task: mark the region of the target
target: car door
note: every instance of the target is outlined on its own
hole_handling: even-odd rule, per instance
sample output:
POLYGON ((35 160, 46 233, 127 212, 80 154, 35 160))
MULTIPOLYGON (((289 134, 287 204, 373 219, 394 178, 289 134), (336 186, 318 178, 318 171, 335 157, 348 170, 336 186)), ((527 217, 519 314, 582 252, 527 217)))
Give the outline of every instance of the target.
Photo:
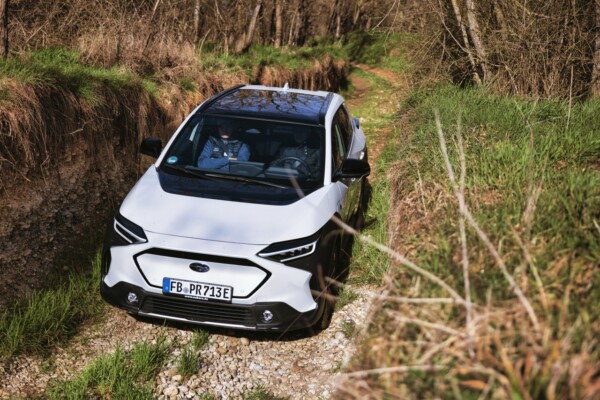
MULTIPOLYGON (((348 157, 350 148, 353 131, 348 114, 342 105, 334 115, 332 126, 332 152, 333 160, 332 165, 335 167, 332 169, 334 177, 341 166, 343 160, 348 157)), ((338 180, 338 183, 344 187, 339 187, 344 200, 340 212, 342 219, 346 222, 351 222, 351 219, 358 209, 360 198, 360 179, 344 179, 338 180)))

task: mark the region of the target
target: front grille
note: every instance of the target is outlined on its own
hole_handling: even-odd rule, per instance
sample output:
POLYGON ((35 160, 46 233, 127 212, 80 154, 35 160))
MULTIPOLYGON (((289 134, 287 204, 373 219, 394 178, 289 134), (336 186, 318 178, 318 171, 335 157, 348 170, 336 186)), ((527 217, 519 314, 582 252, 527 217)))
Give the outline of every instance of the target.
POLYGON ((256 323, 250 310, 246 308, 228 304, 211 303, 203 301, 199 301, 180 298, 161 297, 147 296, 139 310, 144 313, 151 313, 166 316, 181 318, 193 321, 204 322, 226 323, 251 326, 256 323))

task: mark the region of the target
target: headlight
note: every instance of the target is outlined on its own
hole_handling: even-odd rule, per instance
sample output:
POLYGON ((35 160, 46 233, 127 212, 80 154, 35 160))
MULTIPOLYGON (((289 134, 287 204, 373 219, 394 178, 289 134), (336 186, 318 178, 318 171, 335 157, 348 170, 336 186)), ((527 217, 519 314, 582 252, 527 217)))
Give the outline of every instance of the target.
POLYGON ((109 232, 112 233, 110 243, 112 245, 126 245, 144 243, 148 241, 143 229, 139 226, 125 218, 121 214, 117 214, 109 227, 109 232))
POLYGON ((300 239, 272 244, 258 253, 258 256, 274 261, 283 263, 313 254, 315 251, 320 235, 320 231, 308 237, 300 239))

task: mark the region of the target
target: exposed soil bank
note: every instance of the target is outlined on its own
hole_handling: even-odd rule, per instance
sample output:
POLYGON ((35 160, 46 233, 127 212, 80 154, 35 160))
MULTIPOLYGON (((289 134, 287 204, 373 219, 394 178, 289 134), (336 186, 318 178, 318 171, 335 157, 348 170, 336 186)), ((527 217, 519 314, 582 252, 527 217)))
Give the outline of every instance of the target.
MULTIPOLYGON (((138 146, 142 137, 159 136, 166 140, 189 111, 203 99, 227 87, 249 81, 245 76, 207 74, 197 81, 198 92, 186 93, 175 87, 157 101, 138 85, 121 91, 107 86, 100 89, 100 100, 91 106, 68 89, 57 87, 15 87, 12 103, 0 103, 0 312, 16 300, 38 288, 51 286, 58 272, 89 268, 89 261, 100 244, 104 225, 150 160, 138 155, 138 146)), ((313 89, 336 90, 347 81, 345 64, 327 57, 306 70, 292 71, 260 67, 255 68, 253 83, 281 85, 287 81, 294 87, 313 89)))

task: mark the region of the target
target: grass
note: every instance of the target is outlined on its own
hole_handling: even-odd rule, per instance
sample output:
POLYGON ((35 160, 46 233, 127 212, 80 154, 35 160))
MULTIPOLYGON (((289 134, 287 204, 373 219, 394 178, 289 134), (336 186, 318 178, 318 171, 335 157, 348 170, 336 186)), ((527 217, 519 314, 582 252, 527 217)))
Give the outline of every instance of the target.
POLYGON ((192 339, 188 345, 184 347, 180 356, 177 361, 178 370, 183 377, 188 377, 197 373, 200 363, 200 352, 202 349, 208 342, 210 335, 206 330, 198 329, 194 331, 192 339))
POLYGON ((289 398, 283 397, 276 396, 272 394, 265 388, 261 386, 254 390, 248 393, 243 394, 243 400, 285 400, 289 398))
POLYGON ((345 286, 340 292, 335 304, 335 310, 338 311, 342 309, 342 308, 358 299, 359 296, 353 291, 346 287, 345 286))
POLYGON ((307 68, 311 66, 315 60, 321 59, 327 55, 337 58, 342 58, 345 54, 344 50, 340 45, 320 43, 315 46, 275 48, 271 46, 254 45, 245 53, 238 55, 219 53, 208 51, 202 52, 199 56, 203 68, 210 70, 226 71, 232 73, 243 71, 248 77, 252 77, 252 71, 258 66, 276 66, 285 68, 293 71, 307 68))
MULTIPOLYGON (((366 225, 362 232, 365 235, 380 243, 388 243, 388 221, 387 216, 389 211, 390 185, 385 173, 396 159, 401 131, 394 127, 395 116, 395 110, 383 110, 381 104, 388 97, 380 93, 386 93, 388 82, 370 73, 357 69, 353 73, 362 78, 369 80, 372 86, 369 98, 359 107, 352 110, 354 116, 360 118, 362 127, 367 137, 368 148, 373 149, 380 140, 387 140, 384 150, 379 156, 375 165, 371 162, 376 178, 370 178, 371 196, 366 216, 366 225)), ((356 240, 352 253, 352 269, 351 282, 362 283, 379 283, 387 270, 389 263, 389 257, 382 254, 374 248, 356 240)))
MULTIPOLYGON (((578 398, 592 392, 600 353, 597 341, 600 293, 598 286, 600 278, 600 170, 597 165, 600 147, 600 101, 587 101, 570 106, 560 101, 533 101, 495 96, 480 89, 463 89, 448 85, 439 85, 431 89, 413 92, 404 105, 411 110, 414 133, 396 153, 402 167, 392 172, 393 180, 400 181, 394 198, 410 203, 395 211, 407 213, 401 241, 411 259, 462 294, 464 283, 461 262, 458 210, 440 151, 434 115, 436 109, 439 113, 455 173, 459 171, 458 131, 462 136, 466 161, 466 201, 475 221, 485 232, 536 313, 541 329, 538 333, 488 250, 473 229, 466 229, 471 292, 476 316, 487 316, 474 324, 473 359, 469 355, 469 342, 455 332, 465 334, 465 313, 463 307, 442 303, 414 304, 389 301, 380 310, 355 369, 408 366, 409 372, 394 372, 370 377, 368 383, 378 396, 409 398, 578 398), (375 342, 381 350, 372 351, 375 342), (440 371, 426 370, 432 366, 440 371)), ((439 287, 397 265, 390 269, 390 298, 432 299, 449 296, 439 287)))
POLYGON ((344 334, 347 338, 352 338, 354 335, 356 331, 356 323, 352 320, 348 320, 343 322, 341 327, 344 334))
POLYGON ((198 329, 194 331, 193 336, 191 342, 192 346, 195 351, 199 351, 208 343, 210 335, 209 332, 202 329, 198 329))
POLYGON ((200 363, 199 356, 198 352, 189 346, 183 348, 182 352, 177 361, 177 367, 180 374, 184 377, 188 377, 198 372, 198 368, 200 363))
MULTIPOLYGON (((442 87, 421 100, 416 106, 418 114, 422 116, 410 148, 419 154, 422 178, 425 186, 443 182, 438 178, 446 174, 438 158, 425 155, 439 153, 431 118, 434 108, 438 108, 449 134, 456 130, 457 115, 461 114, 467 154, 468 174, 466 184, 471 206, 481 224, 487 227, 493 243, 502 242, 504 256, 517 265, 522 252, 513 231, 535 240, 531 250, 537 264, 549 268, 565 256, 577 264, 558 272, 554 279, 563 283, 570 283, 575 265, 585 266, 600 258, 600 244, 594 222, 600 220, 600 175, 596 164, 600 148, 600 103, 596 102, 575 105, 567 130, 568 108, 566 104, 550 101, 537 103, 501 98, 476 90, 461 90, 451 87, 442 87), (530 227, 523 226, 523 217, 532 189, 537 186, 542 187, 536 213, 530 227)), ((427 262, 437 274, 448 274, 444 269, 454 250, 451 241, 456 219, 448 218, 436 224, 436 236, 447 243, 434 252, 429 252, 427 262)), ((490 286, 502 299, 512 295, 504 289, 504 280, 495 268, 484 268, 482 273, 474 277, 475 296, 483 301, 490 286)), ((449 203, 446 212, 450 215, 457 215, 449 203)), ((456 166, 456 152, 452 160, 456 166)))
POLYGON ((100 268, 100 257, 98 253, 92 264, 92 275, 72 274, 65 283, 56 290, 50 291, 35 291, 31 297, 17 304, 11 309, 3 313, 0 317, 0 358, 7 360, 20 353, 30 353, 47 355, 55 345, 64 343, 75 334, 81 322, 97 315, 102 303, 99 294, 100 268))
POLYGON ((126 89, 131 89, 140 85, 141 80, 131 73, 123 70, 116 66, 109 69, 92 67, 84 64, 79 60, 79 56, 76 52, 59 48, 49 48, 26 54, 22 57, 10 57, 0 60, 0 80, 13 80, 22 85, 45 86, 56 86, 65 87, 71 90, 79 97, 93 106, 100 103, 102 87, 107 86, 114 90, 120 91, 126 89))
POLYGON ((168 355, 169 346, 162 334, 154 344, 144 342, 138 343, 128 352, 124 351, 121 347, 117 347, 114 353, 101 356, 93 362, 80 374, 72 380, 53 382, 45 393, 49 399, 77 399, 100 398, 139 399, 152 398, 153 388, 153 377, 164 364, 168 355))
POLYGON ((404 51, 400 51, 401 48, 406 49, 416 44, 416 35, 397 32, 384 33, 372 31, 357 31, 346 36, 343 40, 343 47, 347 57, 355 63, 365 64, 387 69, 396 72, 407 72, 412 68, 411 64, 404 51))

